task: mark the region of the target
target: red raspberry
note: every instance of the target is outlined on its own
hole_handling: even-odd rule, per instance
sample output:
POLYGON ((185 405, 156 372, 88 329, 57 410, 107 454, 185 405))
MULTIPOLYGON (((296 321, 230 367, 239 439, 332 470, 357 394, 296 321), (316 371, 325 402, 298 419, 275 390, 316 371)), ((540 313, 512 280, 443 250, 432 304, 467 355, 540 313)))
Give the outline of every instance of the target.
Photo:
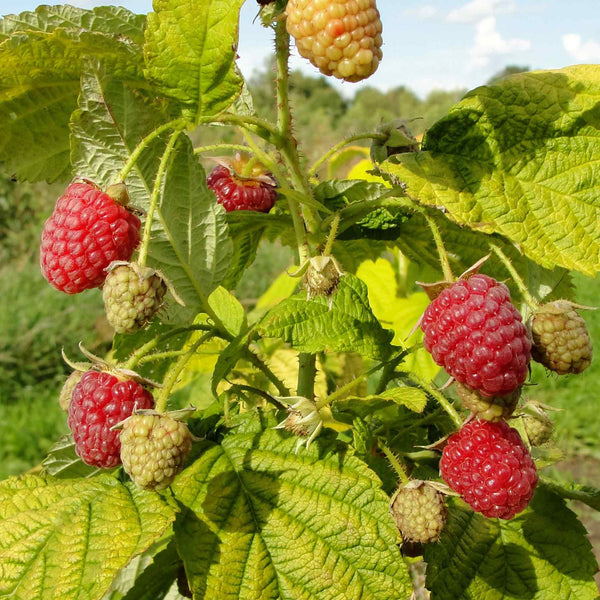
POLYGON ((277 199, 277 192, 273 186, 261 181, 257 181, 250 179, 239 179, 225 166, 219 165, 212 170, 207 179, 207 185, 215 194, 219 203, 223 205, 227 212, 238 210, 249 210, 268 213, 277 199))
POLYGON ((107 194, 87 183, 73 183, 68 186, 63 196, 58 199, 54 211, 45 224, 43 232, 40 253, 40 263, 43 275, 55 288, 72 295, 102 285, 106 277, 105 269, 115 260, 129 261, 140 240, 140 220, 107 194))
POLYGON ((461 495, 471 508, 487 517, 494 518, 510 519, 526 508, 533 495, 538 479, 534 463, 518 432, 505 422, 492 423, 488 421, 473 420, 450 437, 444 450, 440 463, 440 474, 452 489, 461 495))
POLYGON ((74 437, 77 453, 85 463, 102 468, 112 468, 121 463, 119 431, 111 431, 111 427, 131 416, 135 409, 149 409, 154 407, 153 396, 141 385, 133 380, 120 378, 108 372, 90 371, 85 372, 73 392, 68 412, 68 423, 74 437))
POLYGON ((531 343, 520 314, 511 302, 508 287, 485 275, 477 274, 466 279, 458 281, 447 288, 428 306, 423 316, 421 327, 425 334, 424 345, 438 365, 442 366, 459 382, 487 397, 508 395, 518 389, 527 377, 530 358, 531 343))

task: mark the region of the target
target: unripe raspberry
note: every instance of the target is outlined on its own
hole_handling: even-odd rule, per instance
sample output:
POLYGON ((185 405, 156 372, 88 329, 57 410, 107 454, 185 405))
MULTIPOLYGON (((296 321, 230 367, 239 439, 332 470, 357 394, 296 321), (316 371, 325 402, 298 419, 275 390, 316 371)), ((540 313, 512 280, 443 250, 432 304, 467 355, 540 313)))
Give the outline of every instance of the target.
POLYGON ((112 197, 88 183, 73 183, 68 186, 63 196, 58 199, 54 211, 45 224, 43 231, 40 252, 40 264, 43 275, 56 288, 69 294, 75 294, 87 289, 101 286, 106 278, 106 268, 114 261, 129 261, 139 242, 140 236, 140 220, 112 197))
POLYGON ((161 277, 153 270, 149 268, 143 268, 135 263, 120 265, 108 272, 103 289, 103 297, 106 315, 109 322, 117 333, 132 333, 145 326, 160 308, 167 290, 167 286, 161 277))
POLYGON ((324 74, 351 82, 359 81, 368 77, 375 72, 382 57, 382 24, 375 0, 289 0, 287 4, 287 31, 294 37, 299 53, 306 58, 324 74))
POLYGON ((530 325, 533 341, 532 358, 557 374, 580 373, 591 364, 592 354, 592 345, 585 322, 581 316, 577 313, 573 304, 565 300, 559 300, 542 306, 533 316, 530 325))
POLYGON ((457 392, 462 401, 464 407, 469 410, 477 417, 484 420, 495 422, 507 419, 512 415, 518 403, 521 393, 521 387, 508 395, 487 397, 483 396, 477 391, 471 390, 467 387, 457 382, 456 387, 457 392))
POLYGON ((447 511, 443 494, 424 481, 413 481, 408 484, 401 486, 396 492, 392 498, 390 510, 404 541, 414 542, 423 544, 433 542, 438 540, 445 525, 447 517, 447 511))
POLYGON ((462 279, 444 289, 425 311, 420 325, 424 333, 424 346, 431 353, 434 360, 459 382, 486 397, 504 396, 515 392, 524 382, 528 373, 531 344, 520 314, 511 302, 508 287, 486 275, 476 274, 466 279, 462 279))
POLYGON ((59 405, 64 411, 68 411, 74 389, 81 379, 83 375, 82 371, 74 370, 68 377, 64 383, 59 395, 59 405))
POLYGON ((191 449, 192 439, 187 425, 164 414, 135 414, 124 423, 120 436, 121 444, 121 456, 123 467, 137 485, 142 488, 156 490, 168 487, 178 473, 182 470, 185 460, 191 449))
POLYGON ((84 373, 74 389, 68 411, 68 423, 74 438, 77 453, 86 464, 103 468, 112 468, 120 463, 120 449, 119 432, 110 428, 129 417, 135 409, 152 408, 154 403, 152 395, 136 381, 107 372, 91 370, 84 373))
POLYGON ((473 420, 462 427, 460 431, 450 437, 444 449, 440 463, 440 472, 445 482, 455 491, 460 494, 473 510, 491 518, 510 519, 520 512, 524 510, 533 496, 538 480, 536 468, 527 448, 516 430, 510 427, 504 422, 493 423, 480 420, 473 420))
POLYGON ((532 446, 540 446, 550 440, 553 432, 553 424, 547 414, 538 403, 532 402, 525 405, 524 410, 527 410, 521 417, 529 441, 532 446))
POLYGON ((219 165, 213 169, 207 179, 207 185, 215 194, 219 203, 223 205, 227 212, 239 210, 248 210, 268 213, 274 205, 277 198, 277 192, 274 186, 260 178, 255 179, 249 178, 243 179, 239 177, 231 170, 223 165, 219 165))

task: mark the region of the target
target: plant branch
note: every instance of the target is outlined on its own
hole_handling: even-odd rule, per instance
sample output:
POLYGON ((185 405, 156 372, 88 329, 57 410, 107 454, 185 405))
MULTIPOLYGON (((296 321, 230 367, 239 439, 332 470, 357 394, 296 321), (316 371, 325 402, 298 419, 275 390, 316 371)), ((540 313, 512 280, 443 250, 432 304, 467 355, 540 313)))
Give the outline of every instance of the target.
POLYGON ((155 406, 156 411, 160 413, 165 411, 168 399, 173 387, 190 358, 194 355, 199 347, 212 336, 212 332, 208 332, 195 341, 190 348, 183 354, 179 358, 176 362, 172 364, 163 381, 163 386, 159 391, 156 401, 155 406))
POLYGON ((448 399, 441 393, 432 386, 413 373, 408 373, 407 378, 415 384, 420 387, 435 399, 450 417, 458 429, 462 428, 463 423, 462 419, 448 399))
POLYGON ((279 394, 286 397, 290 395, 290 391, 285 385, 272 371, 265 362, 261 359, 248 348, 244 354, 244 357, 248 360, 258 369, 265 374, 265 375, 277 389, 279 394))
POLYGON ((539 308, 539 302, 532 296, 522 278, 515 268, 511 261, 498 245, 490 242, 489 247, 496 255, 498 257, 509 273, 526 302, 533 312, 539 308))
POLYGON ((158 205, 163 185, 163 181, 169 159, 179 136, 182 132, 182 129, 176 129, 171 136, 164 153, 161 159, 150 200, 149 208, 147 213, 141 242, 138 255, 138 264, 143 268, 146 263, 147 256, 151 235, 151 231, 155 212, 158 205))
POLYGON ((450 265, 447 252, 444 245, 440 231, 434 219, 424 209, 422 213, 431 231, 436 246, 444 276, 448 282, 454 282, 454 277, 450 265))
POLYGON ((316 372, 316 355, 307 353, 299 353, 299 366, 297 390, 297 394, 310 400, 314 399, 314 387, 316 372))
POLYGON ((169 129, 182 130, 186 127, 188 123, 187 120, 179 118, 168 122, 160 126, 145 137, 138 144, 119 173, 116 178, 116 182, 124 182, 131 170, 134 166, 142 153, 149 144, 163 133, 169 129))
POLYGON ((197 154, 213 152, 224 150, 230 150, 242 152, 251 153, 252 151, 250 147, 239 144, 228 144, 223 143, 211 145, 201 146, 194 148, 194 153, 197 154))
POLYGON ((405 484, 409 482, 409 479, 404 468, 401 466, 400 462, 397 457, 385 442, 380 438, 378 438, 377 443, 379 447, 384 453, 392 466, 398 475, 401 482, 405 484))

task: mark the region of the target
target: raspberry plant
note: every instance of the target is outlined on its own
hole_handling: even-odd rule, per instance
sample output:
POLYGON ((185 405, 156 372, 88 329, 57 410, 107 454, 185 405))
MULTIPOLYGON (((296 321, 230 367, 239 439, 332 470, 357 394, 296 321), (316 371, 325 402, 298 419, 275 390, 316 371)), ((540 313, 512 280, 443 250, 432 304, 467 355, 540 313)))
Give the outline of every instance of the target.
MULTIPOLYGON (((574 499, 600 511, 600 491, 574 483, 563 485, 544 470, 558 457, 549 436, 532 448, 526 422, 530 347, 536 335, 577 372, 589 364, 591 347, 580 315, 563 318, 567 341, 552 345, 552 328, 530 322, 556 299, 578 308, 570 276, 573 269, 592 276, 600 269, 599 199, 600 66, 518 74, 470 92, 418 142, 401 120, 349 136, 310 166, 303 157, 288 99, 289 34, 284 0, 260 3, 260 25, 273 30, 276 52, 276 123, 259 117, 235 62, 241 0, 154 0, 154 11, 145 17, 111 6, 91 10, 49 5, 1 20, 0 45, 2 143, 0 160, 19 180, 71 181, 46 229, 64 233, 42 248, 42 268, 58 264, 59 287, 69 294, 104 285, 110 314, 119 329, 109 356, 78 364, 61 397, 73 433, 54 444, 40 471, 0 483, 0 596, 28 600, 202 599, 409 599, 413 591, 411 566, 417 555, 427 563, 426 585, 433 599, 595 599, 597 565, 582 525, 567 504, 574 499), (242 305, 234 290, 265 238, 293 246, 298 258, 254 305, 242 305), (359 140, 371 140, 371 152, 348 172, 338 170, 345 147, 359 140), (104 216, 81 200, 90 196, 105 200, 126 228, 111 239, 104 216), (209 128, 234 128, 240 143, 193 147, 209 128), (147 312, 144 279, 129 274, 156 273, 161 275, 147 312), (211 155, 219 164, 219 199, 206 183, 211 155), (128 263, 123 291, 116 281, 123 262, 128 263)), ((381 23, 373 0, 329 2, 289 2, 299 47, 319 68, 350 80, 370 75, 380 59, 381 23), (311 39, 310 13, 318 11, 318 39, 311 39)))

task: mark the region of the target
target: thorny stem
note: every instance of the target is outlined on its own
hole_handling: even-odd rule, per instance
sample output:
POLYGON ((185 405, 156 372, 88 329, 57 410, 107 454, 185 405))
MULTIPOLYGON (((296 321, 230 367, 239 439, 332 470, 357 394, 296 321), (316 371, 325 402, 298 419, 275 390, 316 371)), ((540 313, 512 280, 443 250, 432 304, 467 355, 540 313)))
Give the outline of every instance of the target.
POLYGON ((205 331, 214 332, 213 328, 208 325, 191 325, 193 326, 178 328, 170 331, 156 337, 143 345, 134 352, 132 354, 124 366, 127 369, 133 370, 140 361, 156 347, 161 343, 172 337, 185 333, 195 331, 205 331))
POLYGON ((320 166, 347 145, 359 140, 368 139, 380 140, 384 141, 388 139, 387 134, 371 133, 364 133, 362 134, 357 134, 349 137, 341 141, 335 145, 318 159, 309 170, 308 173, 309 178, 314 177, 320 166))
MULTIPOLYGON (((284 155, 289 146, 296 147, 291 130, 291 114, 289 106, 289 71, 288 64, 290 52, 289 48, 290 38, 286 29, 285 20, 280 20, 276 26, 276 41, 277 71, 276 82, 277 104, 277 121, 278 129, 281 140, 280 152, 284 155)), ((296 199, 288 195, 287 200, 293 223, 298 251, 299 264, 303 266, 310 254, 306 231, 299 204, 296 199)), ((289 168, 296 168, 292 161, 286 156, 286 163, 289 168)), ((292 183, 296 186, 297 176, 292 175, 292 183)), ((301 186, 300 190, 305 191, 305 187, 301 186)))
POLYGON ((160 389, 156 399, 155 410, 160 413, 165 411, 168 399, 171 391, 190 358, 194 355, 199 347, 212 336, 212 332, 208 332, 202 336, 183 354, 179 358, 169 369, 163 381, 163 387, 160 389))
POLYGON ((400 480, 403 484, 407 484, 410 481, 404 469, 401 465, 400 462, 396 456, 386 443, 380 438, 378 438, 377 443, 379 447, 384 453, 392 466, 398 475, 400 480))
POLYGON ((253 116, 247 116, 237 115, 230 113, 224 113, 220 115, 201 118, 198 122, 198 125, 217 123, 229 123, 250 131, 256 134, 267 141, 276 145, 282 144, 281 135, 277 128, 267 121, 253 116), (269 135, 265 137, 264 132, 267 132, 269 135))
POLYGON ((460 416, 446 397, 432 386, 413 373, 409 373, 407 376, 409 380, 424 390, 436 400, 449 416, 459 430, 462 426, 463 422, 460 416))
POLYGON ((169 129, 179 130, 183 130, 188 123, 185 119, 175 119, 160 126, 140 141, 123 167, 115 179, 116 182, 121 182, 125 180, 142 153, 151 142, 169 129))
POLYGON ((284 183, 287 179, 286 175, 276 162, 264 151, 255 143, 250 133, 246 131, 242 131, 249 148, 259 160, 271 173, 277 181, 280 189, 287 189, 287 187, 284 183))
POLYGON ((311 400, 314 399, 314 386, 316 374, 316 355, 307 353, 299 353, 299 366, 297 390, 297 395, 307 398, 311 400))
POLYGON ((146 263, 148 249, 151 237, 151 231, 155 212, 158 204, 169 159, 179 136, 182 132, 182 128, 175 130, 172 135, 163 154, 156 177, 144 226, 143 234, 138 256, 138 264, 143 268, 146 263))
POLYGON ((489 245, 491 250, 493 251, 503 264, 511 276, 529 307, 530 307, 533 312, 539 308, 539 302, 532 296, 522 278, 513 265, 511 261, 497 244, 491 243, 489 245))
POLYGON ((443 273, 446 280, 450 282, 454 281, 454 276, 451 269, 448 257, 448 255, 443 242, 440 231, 434 219, 425 210, 422 213, 431 231, 438 253, 443 273))

